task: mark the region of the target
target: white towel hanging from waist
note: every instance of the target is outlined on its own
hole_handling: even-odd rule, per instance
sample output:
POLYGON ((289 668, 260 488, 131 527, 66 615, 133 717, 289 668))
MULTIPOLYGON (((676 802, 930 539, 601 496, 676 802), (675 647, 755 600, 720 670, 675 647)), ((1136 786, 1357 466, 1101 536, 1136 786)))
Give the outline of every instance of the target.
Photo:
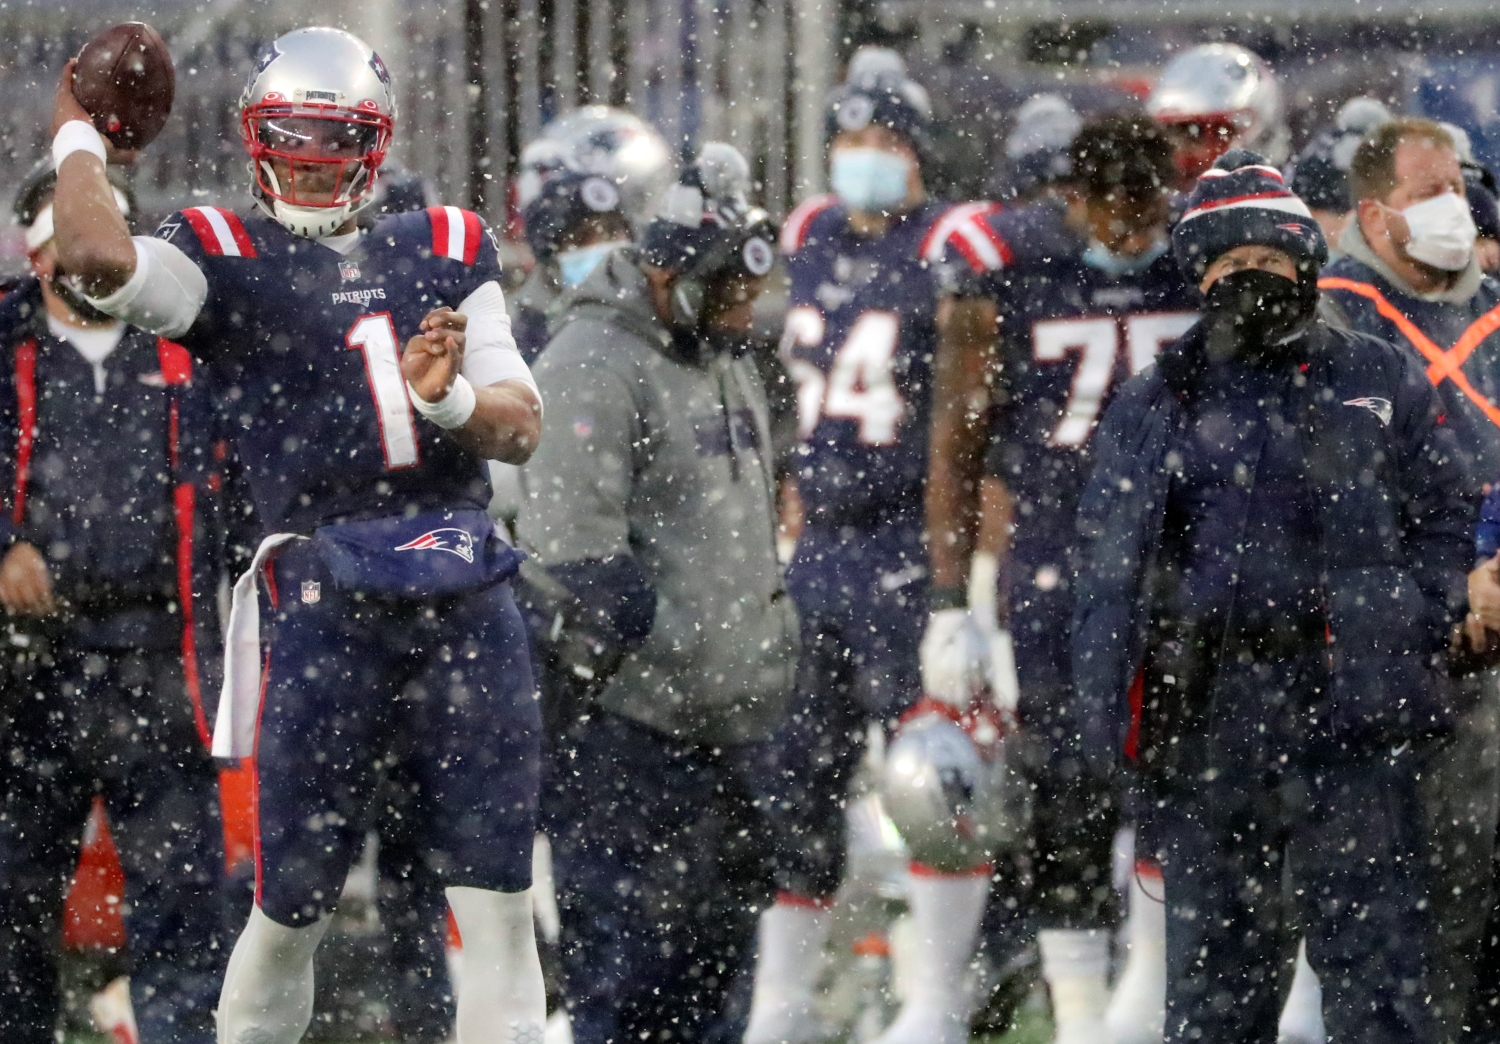
POLYGON ((213 757, 239 759, 251 757, 254 753, 264 664, 260 644, 260 625, 257 583, 261 571, 277 549, 294 539, 302 539, 298 534, 281 533, 267 536, 258 547, 250 566, 234 585, 225 642, 224 679, 216 716, 212 746, 213 757))

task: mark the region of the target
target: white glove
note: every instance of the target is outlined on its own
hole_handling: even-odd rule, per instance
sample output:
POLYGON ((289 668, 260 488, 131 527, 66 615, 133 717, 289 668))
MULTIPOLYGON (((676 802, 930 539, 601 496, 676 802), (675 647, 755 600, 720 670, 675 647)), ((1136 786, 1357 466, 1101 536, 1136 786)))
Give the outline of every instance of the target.
POLYGON ((921 675, 925 695, 949 705, 961 712, 968 712, 976 698, 987 688, 990 654, 988 637, 966 608, 951 608, 932 612, 920 646, 921 675))
POLYGON ((989 633, 990 669, 989 679, 995 705, 1003 711, 1016 712, 1019 699, 1019 685, 1012 637, 1010 631, 997 628, 989 633))

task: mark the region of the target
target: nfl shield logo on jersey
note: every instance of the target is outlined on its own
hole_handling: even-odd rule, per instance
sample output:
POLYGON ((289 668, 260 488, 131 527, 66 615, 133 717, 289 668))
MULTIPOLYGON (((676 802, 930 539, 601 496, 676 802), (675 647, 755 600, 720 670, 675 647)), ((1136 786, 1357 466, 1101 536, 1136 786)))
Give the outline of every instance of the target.
POLYGON ((346 260, 339 262, 338 267, 342 282, 354 281, 360 279, 360 270, 358 264, 353 261, 346 260))
POLYGON ((321 598, 321 587, 320 582, 307 580, 302 582, 301 587, 301 601, 305 604, 315 604, 319 602, 321 598))

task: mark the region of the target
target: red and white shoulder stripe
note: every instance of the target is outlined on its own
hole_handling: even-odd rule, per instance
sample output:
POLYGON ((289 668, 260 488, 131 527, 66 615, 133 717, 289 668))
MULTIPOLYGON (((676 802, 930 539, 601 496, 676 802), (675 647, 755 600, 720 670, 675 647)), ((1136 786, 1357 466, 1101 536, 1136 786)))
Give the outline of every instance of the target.
POLYGON ((240 218, 233 212, 225 208, 208 206, 186 208, 182 213, 185 219, 197 236, 206 254, 212 256, 256 258, 258 254, 240 218))
POLYGON ((473 212, 450 206, 427 207, 432 230, 432 254, 472 265, 476 262, 479 253, 482 228, 479 217, 473 212))
POLYGON ((1013 262, 1013 254, 1010 247, 993 227, 988 219, 1003 209, 1002 204, 991 202, 976 202, 956 205, 942 214, 929 230, 920 247, 920 257, 931 264, 942 261, 953 251, 963 258, 977 274, 998 270, 1013 262))
POLYGON ((800 250, 805 243, 808 228, 815 217, 838 203, 838 197, 833 194, 824 194, 809 198, 794 208, 783 223, 780 238, 780 248, 784 255, 791 255, 800 250))

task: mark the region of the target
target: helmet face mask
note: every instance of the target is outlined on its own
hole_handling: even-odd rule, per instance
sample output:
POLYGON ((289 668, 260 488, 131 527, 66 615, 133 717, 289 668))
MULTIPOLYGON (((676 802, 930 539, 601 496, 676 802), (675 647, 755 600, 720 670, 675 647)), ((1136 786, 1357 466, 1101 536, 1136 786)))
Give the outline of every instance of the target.
POLYGON ((1183 183, 1191 183, 1253 128, 1255 114, 1245 111, 1230 113, 1197 115, 1179 118, 1163 116, 1157 118, 1166 130, 1174 146, 1174 164, 1183 183))
POLYGON ((328 208, 342 207, 363 200, 374 185, 374 172, 384 158, 392 132, 390 117, 333 111, 298 113, 286 107, 260 105, 247 109, 243 116, 243 135, 252 160, 258 190, 268 197, 297 207, 328 208))
POLYGON ((1278 164, 1285 160, 1288 135, 1282 112, 1280 92, 1274 72, 1259 56, 1235 44, 1211 43, 1190 48, 1176 55, 1164 68, 1146 104, 1147 114, 1166 127, 1183 129, 1173 137, 1178 144, 1178 167, 1186 186, 1220 155, 1232 147, 1251 148, 1278 164), (1186 137, 1196 128, 1196 138, 1186 137))
POLYGON ((371 201, 377 172, 389 149, 395 122, 395 104, 388 73, 378 55, 360 40, 339 30, 311 27, 282 36, 263 53, 241 100, 241 136, 250 158, 255 193, 262 207, 292 233, 312 237, 334 234, 356 212, 371 201))

